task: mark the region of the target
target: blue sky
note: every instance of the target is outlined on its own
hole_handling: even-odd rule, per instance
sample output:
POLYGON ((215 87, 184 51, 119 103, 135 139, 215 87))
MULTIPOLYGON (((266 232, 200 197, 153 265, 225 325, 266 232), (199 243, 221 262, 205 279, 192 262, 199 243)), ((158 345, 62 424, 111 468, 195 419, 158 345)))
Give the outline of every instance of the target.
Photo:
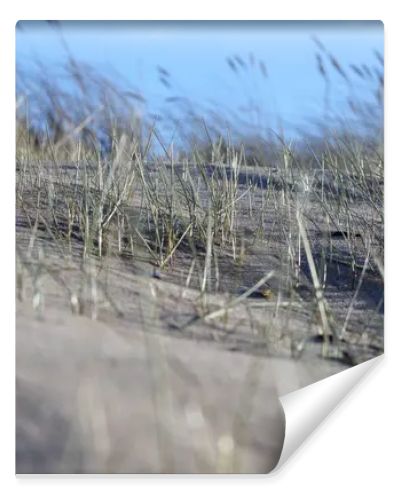
MULTIPOLYGON (((205 110, 211 107, 218 110, 233 109, 255 127, 283 128, 287 133, 299 127, 307 128, 314 119, 323 117, 326 87, 317 69, 316 54, 318 48, 312 37, 317 37, 347 72, 351 64, 380 68, 374 50, 383 55, 383 25, 379 22, 183 22, 61 22, 63 36, 72 54, 79 60, 87 63, 145 96, 151 110, 166 110, 173 105, 164 99, 178 95, 189 98, 205 110), (171 89, 160 84, 157 66, 165 68, 170 74, 171 89), (237 55, 243 62, 243 67, 234 61, 237 73, 233 72, 227 61, 228 56, 232 60, 237 55), (262 112, 257 113, 249 111, 251 102, 257 102, 262 112), (260 60, 266 66, 267 78, 260 70, 260 60)), ((21 21, 16 32, 16 56, 17 66, 29 72, 35 59, 44 62, 53 72, 65 61, 66 54, 57 31, 45 22, 21 21)), ((330 78, 330 106, 338 116, 348 112, 346 100, 349 96, 368 99, 374 89, 373 84, 352 74, 352 85, 348 84, 332 66, 325 55, 324 63, 330 78)))

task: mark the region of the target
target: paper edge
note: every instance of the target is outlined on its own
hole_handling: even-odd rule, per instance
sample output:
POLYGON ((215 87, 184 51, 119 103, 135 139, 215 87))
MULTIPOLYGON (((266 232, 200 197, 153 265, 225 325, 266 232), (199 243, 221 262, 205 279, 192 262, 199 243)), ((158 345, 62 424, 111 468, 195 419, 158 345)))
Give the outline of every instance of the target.
POLYGON ((283 410, 285 421, 285 435, 280 458, 272 473, 278 471, 290 458, 313 432, 364 377, 384 359, 384 353, 370 360, 314 383, 303 388, 284 395, 279 398, 283 410))

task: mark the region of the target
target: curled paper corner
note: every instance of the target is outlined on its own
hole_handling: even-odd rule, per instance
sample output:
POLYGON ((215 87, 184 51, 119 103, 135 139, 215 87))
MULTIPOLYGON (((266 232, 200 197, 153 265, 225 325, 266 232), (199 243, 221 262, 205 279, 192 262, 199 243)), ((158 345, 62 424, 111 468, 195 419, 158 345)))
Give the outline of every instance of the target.
POLYGON ((363 363, 321 380, 303 388, 284 395, 279 398, 283 409, 285 420, 285 434, 281 456, 275 468, 270 472, 277 472, 288 460, 302 444, 359 382, 362 378, 382 361, 384 354, 363 363))

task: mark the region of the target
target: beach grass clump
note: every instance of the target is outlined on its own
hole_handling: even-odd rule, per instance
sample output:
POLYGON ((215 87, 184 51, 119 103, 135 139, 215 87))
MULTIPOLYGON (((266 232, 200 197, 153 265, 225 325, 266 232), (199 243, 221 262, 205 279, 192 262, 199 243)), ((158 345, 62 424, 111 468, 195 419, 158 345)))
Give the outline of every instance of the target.
MULTIPOLYGON (((376 280, 382 293, 371 309, 380 312, 383 300, 384 168, 382 126, 383 68, 353 65, 347 68, 317 42, 317 68, 325 83, 325 119, 316 132, 304 134, 296 140, 288 141, 279 133, 262 133, 266 113, 253 90, 263 81, 268 82, 269 75, 265 62, 236 55, 226 59, 232 73, 247 90, 248 109, 205 112, 190 99, 171 95, 164 121, 174 123, 180 132, 179 140, 166 142, 159 127, 149 111, 146 99, 138 90, 120 86, 69 56, 63 70, 63 78, 45 79, 40 75, 35 79, 19 74, 17 90, 16 149, 17 228, 26 228, 29 242, 17 240, 19 297, 23 296, 21 283, 31 274, 37 302, 41 280, 22 263, 36 259, 41 273, 46 273, 45 259, 39 257, 47 239, 64 262, 77 262, 94 287, 96 273, 93 266, 103 268, 111 258, 129 260, 134 265, 143 260, 173 281, 177 279, 177 268, 181 276, 179 283, 197 289, 201 298, 203 321, 219 321, 252 294, 246 294, 267 275, 276 317, 287 307, 293 311, 299 300, 310 319, 317 310, 317 327, 324 341, 324 355, 328 355, 331 337, 338 346, 358 322, 357 301, 368 292, 370 280, 376 280), (331 112, 335 91, 333 75, 341 79, 348 93, 349 113, 347 121, 331 112), (355 101, 353 78, 371 81, 374 102, 355 101), (220 291, 230 294, 224 307, 215 310, 206 297, 220 291)), ((167 69, 158 72, 164 86, 174 92, 174 82, 167 69)), ((369 331, 370 321, 358 327, 360 336, 369 331)))

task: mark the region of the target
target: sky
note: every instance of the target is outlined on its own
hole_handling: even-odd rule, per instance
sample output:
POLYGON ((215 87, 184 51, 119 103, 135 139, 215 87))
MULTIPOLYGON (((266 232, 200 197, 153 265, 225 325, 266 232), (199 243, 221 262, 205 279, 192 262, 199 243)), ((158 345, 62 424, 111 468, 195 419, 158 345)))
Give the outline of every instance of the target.
MULTIPOLYGON (((349 69, 351 64, 380 69, 376 52, 383 55, 383 25, 380 21, 304 22, 145 22, 141 21, 100 22, 72 21, 61 23, 61 32, 71 54, 80 61, 87 63, 125 86, 144 95, 149 104, 148 110, 158 113, 168 112, 168 107, 176 105, 167 99, 178 95, 188 98, 205 112, 209 107, 222 113, 226 110, 232 110, 248 124, 259 130, 267 127, 292 133, 300 128, 311 128, 313 121, 326 117, 327 97, 327 84, 318 71, 316 52, 320 53, 329 78, 329 110, 339 116, 348 113, 347 98, 370 99, 374 88, 373 82, 359 77, 349 69), (331 54, 351 76, 351 85, 345 80, 329 61, 331 54), (168 71, 169 89, 161 83, 159 67, 168 71), (324 45, 323 52, 318 47, 318 41, 324 45), (259 112, 254 111, 253 103, 257 103, 259 112)), ((41 61, 51 72, 58 69, 66 59, 66 51, 58 30, 48 22, 32 21, 19 21, 16 31, 16 64, 27 73, 33 70, 35 60, 41 61)))

